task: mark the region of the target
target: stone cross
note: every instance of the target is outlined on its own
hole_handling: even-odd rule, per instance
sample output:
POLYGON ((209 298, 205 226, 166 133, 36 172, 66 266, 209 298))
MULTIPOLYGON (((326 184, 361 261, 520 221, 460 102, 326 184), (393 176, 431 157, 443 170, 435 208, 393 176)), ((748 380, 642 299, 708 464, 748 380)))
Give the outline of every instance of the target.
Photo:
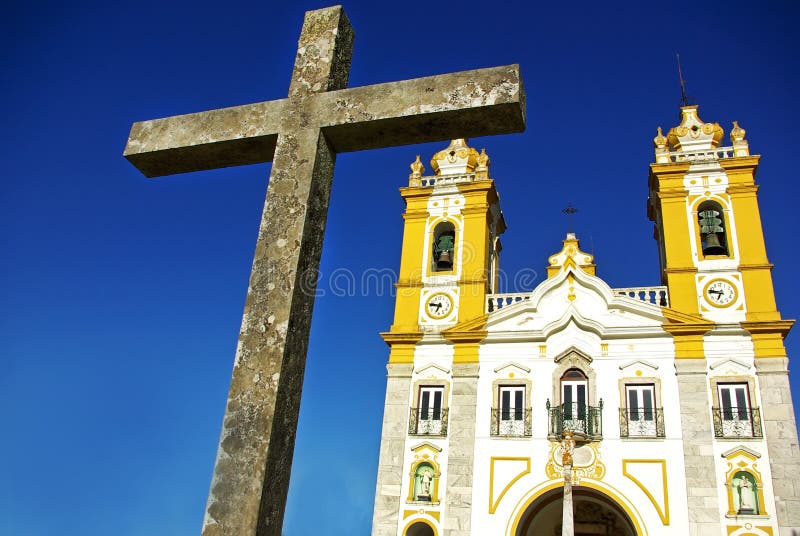
POLYGON ((306 12, 287 98, 284 99, 134 123, 123 155, 147 177, 272 161, 266 201, 259 230, 220 441, 203 526, 202 535, 275 536, 280 535, 289 480, 314 298, 336 153, 456 138, 520 132, 525 128, 524 92, 517 64, 347 89, 354 33, 341 6, 306 12))

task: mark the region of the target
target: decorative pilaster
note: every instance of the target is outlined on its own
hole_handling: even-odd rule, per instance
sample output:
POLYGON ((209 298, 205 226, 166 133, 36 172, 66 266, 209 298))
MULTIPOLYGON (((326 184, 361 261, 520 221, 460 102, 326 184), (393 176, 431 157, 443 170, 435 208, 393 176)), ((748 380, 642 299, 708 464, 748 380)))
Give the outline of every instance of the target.
POLYGON ((444 536, 471 536, 472 494, 474 463, 475 428, 477 405, 477 390, 479 367, 477 361, 468 363, 454 363, 452 370, 452 397, 449 418, 449 446, 445 506, 444 536))
POLYGON ((705 359, 702 355, 698 358, 692 359, 684 358, 675 360, 682 431, 690 534, 694 536, 718 536, 721 532, 718 501, 718 484, 716 476, 712 445, 713 437, 711 414, 708 397, 708 385, 705 359))
POLYGON ((788 374, 788 359, 784 357, 760 358, 756 357, 755 362, 761 397, 761 415, 770 463, 774 496, 777 512, 778 523, 781 536, 796 536, 796 531, 800 526, 800 482, 796 479, 800 473, 800 449, 798 445, 798 436, 788 374))
POLYGON ((410 387, 413 363, 388 363, 387 368, 387 384, 380 449, 372 532, 372 536, 396 536, 401 497, 405 438, 406 438, 410 387))

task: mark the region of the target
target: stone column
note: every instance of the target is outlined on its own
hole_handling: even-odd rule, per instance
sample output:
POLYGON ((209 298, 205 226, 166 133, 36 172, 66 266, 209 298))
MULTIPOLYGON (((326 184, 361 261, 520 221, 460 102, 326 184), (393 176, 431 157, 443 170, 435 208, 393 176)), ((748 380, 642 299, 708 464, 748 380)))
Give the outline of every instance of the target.
POLYGON ((761 398, 761 413, 764 436, 767 442, 777 518, 781 536, 797 536, 800 532, 800 483, 797 478, 800 473, 800 450, 798 446, 798 436, 788 374, 788 358, 756 358, 755 362, 761 398))
POLYGON ((717 536, 721 533, 718 497, 718 487, 725 484, 717 481, 713 452, 713 430, 709 400, 709 386, 706 373, 706 362, 704 358, 690 359, 684 358, 675 360, 683 441, 690 536, 717 536))
POLYGON ((444 532, 444 536, 471 536, 472 497, 472 486, 474 466, 475 425, 477 405, 477 388, 479 363, 454 363, 453 368, 451 404, 449 408, 448 439, 448 460, 446 482, 444 532))
POLYGON ((402 490, 404 449, 408 426, 410 386, 413 364, 409 363, 387 364, 387 384, 380 449, 373 521, 372 536, 396 536, 402 490))
POLYGON ((564 490, 562 514, 562 536, 574 536, 574 517, 573 508, 572 485, 571 474, 572 476, 572 465, 567 463, 564 467, 564 490))

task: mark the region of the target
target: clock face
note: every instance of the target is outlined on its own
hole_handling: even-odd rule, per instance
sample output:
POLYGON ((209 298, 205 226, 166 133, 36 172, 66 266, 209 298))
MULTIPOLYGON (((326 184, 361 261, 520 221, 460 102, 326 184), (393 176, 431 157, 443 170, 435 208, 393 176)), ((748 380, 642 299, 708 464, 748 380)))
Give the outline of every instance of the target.
POLYGON ((445 294, 436 294, 429 298, 426 306, 426 310, 429 316, 436 319, 445 317, 451 312, 453 303, 450 297, 445 294))
POLYGON ((718 279, 712 281, 706 285, 704 295, 711 305, 719 307, 725 307, 730 305, 736 300, 737 294, 735 287, 725 280, 718 279))

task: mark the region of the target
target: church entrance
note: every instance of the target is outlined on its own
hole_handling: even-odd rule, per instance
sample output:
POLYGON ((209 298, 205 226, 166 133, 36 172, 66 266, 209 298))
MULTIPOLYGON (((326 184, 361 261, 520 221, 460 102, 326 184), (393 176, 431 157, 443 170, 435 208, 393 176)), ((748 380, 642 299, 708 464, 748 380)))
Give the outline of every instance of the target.
MULTIPOLYGON (((577 485, 573 489, 574 513, 574 536, 638 536, 634 526, 629 517, 617 503, 603 493, 577 485)), ((557 488, 541 496, 528 507, 521 519, 515 536, 562 536, 562 514, 563 488, 557 488)))

